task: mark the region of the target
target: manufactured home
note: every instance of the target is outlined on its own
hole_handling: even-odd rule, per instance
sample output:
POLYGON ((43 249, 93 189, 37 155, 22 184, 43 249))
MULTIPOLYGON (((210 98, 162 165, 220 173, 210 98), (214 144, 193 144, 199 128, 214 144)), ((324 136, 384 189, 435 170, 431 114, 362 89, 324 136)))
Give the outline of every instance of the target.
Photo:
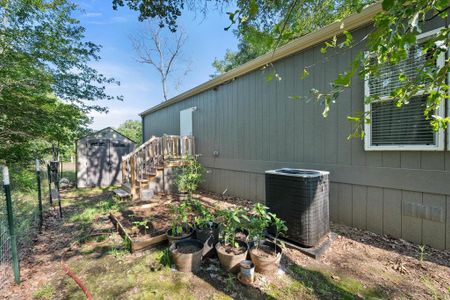
MULTIPOLYGON (((398 76, 395 69, 386 69, 379 79, 354 78, 351 89, 346 90, 332 106, 328 118, 322 118, 323 105, 314 101, 295 101, 296 96, 308 96, 311 89, 325 90, 336 76, 346 70, 354 57, 364 49, 365 38, 372 28, 371 20, 382 8, 376 4, 344 20, 344 29, 353 32, 354 46, 346 50, 331 50, 325 55, 320 51, 326 41, 342 32, 341 23, 336 23, 299 38, 271 53, 262 56, 141 113, 144 141, 156 136, 170 135, 193 136, 195 140, 195 151, 208 171, 203 189, 265 202, 265 171, 285 167, 325 170, 330 172, 330 221, 400 238, 440 249, 450 249, 450 159, 449 130, 433 131, 423 116, 424 97, 418 96, 402 108, 374 103, 364 106, 364 97, 371 94, 388 95, 394 86, 398 76), (347 139, 353 128, 346 118, 353 112, 360 112, 372 110, 372 123, 366 126, 366 139, 347 139), (273 67, 282 79, 267 81, 267 72, 271 72, 271 66, 262 70, 268 63, 273 63, 273 67), (310 76, 301 80, 304 68, 309 68, 310 76)), ((430 23, 424 24, 418 43, 444 24, 437 18, 430 23)), ((425 57, 411 50, 410 56, 400 67, 417 66, 425 57)), ((443 116, 447 113, 444 104, 437 113, 443 116)), ((443 63, 443 59, 435 63, 443 63)))

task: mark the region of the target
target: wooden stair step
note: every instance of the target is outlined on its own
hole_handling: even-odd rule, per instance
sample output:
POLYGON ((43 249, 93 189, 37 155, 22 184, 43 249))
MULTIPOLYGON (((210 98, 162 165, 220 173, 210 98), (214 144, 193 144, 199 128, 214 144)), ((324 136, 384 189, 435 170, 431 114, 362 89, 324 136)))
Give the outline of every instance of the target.
POLYGON ((127 198, 131 197, 131 194, 126 191, 122 189, 116 189, 112 191, 114 192, 113 193, 121 199, 127 198))

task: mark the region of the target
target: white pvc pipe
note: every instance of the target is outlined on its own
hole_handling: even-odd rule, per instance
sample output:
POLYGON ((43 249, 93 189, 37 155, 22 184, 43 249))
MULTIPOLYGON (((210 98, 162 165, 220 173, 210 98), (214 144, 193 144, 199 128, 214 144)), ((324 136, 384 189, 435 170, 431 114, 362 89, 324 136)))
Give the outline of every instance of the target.
POLYGON ((36 170, 37 172, 40 171, 40 164, 39 159, 36 159, 35 164, 36 162, 36 170))

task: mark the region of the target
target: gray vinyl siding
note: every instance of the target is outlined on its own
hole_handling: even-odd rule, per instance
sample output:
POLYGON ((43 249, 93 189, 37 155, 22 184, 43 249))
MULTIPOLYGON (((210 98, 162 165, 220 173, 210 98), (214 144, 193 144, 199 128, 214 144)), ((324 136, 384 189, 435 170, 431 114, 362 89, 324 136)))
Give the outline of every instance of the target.
MULTIPOLYGON (((319 45, 278 61, 273 65, 283 79, 268 81, 264 78, 270 70, 251 72, 227 83, 156 111, 143 117, 145 141, 153 135, 179 134, 179 111, 196 105, 197 109, 193 114, 193 131, 196 142, 196 152, 201 154, 201 161, 208 170, 203 188, 217 192, 238 196, 256 201, 264 201, 264 170, 286 167, 318 169, 330 171, 330 215, 332 221, 429 245, 441 249, 450 249, 450 152, 402 151, 364 151, 363 141, 359 139, 347 140, 352 128, 346 117, 356 111, 363 111, 364 86, 362 78, 354 77, 352 88, 345 91, 333 105, 327 119, 322 118, 322 106, 314 101, 290 100, 288 96, 308 96, 311 88, 326 89, 335 76, 346 69, 354 56, 364 47, 364 43, 360 43, 355 47, 343 53, 328 52, 328 59, 321 54, 319 45), (404 215, 405 202, 413 202, 440 208, 445 216, 443 222, 404 215), (303 80, 299 79, 305 67, 310 67, 311 75, 303 80), (219 151, 219 157, 212 156, 215 150, 219 151)), ((369 27, 354 32, 354 40, 360 40, 367 34, 369 27)))

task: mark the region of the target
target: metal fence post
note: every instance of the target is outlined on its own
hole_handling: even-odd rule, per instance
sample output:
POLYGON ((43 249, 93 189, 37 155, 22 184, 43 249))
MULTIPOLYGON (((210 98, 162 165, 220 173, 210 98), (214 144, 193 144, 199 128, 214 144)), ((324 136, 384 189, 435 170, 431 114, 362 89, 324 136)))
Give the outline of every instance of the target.
POLYGON ((36 172, 37 182, 38 194, 38 198, 39 218, 39 230, 40 234, 42 232, 43 220, 42 198, 41 185, 41 178, 40 163, 38 159, 36 159, 36 172))
POLYGON ((11 192, 8 167, 4 166, 3 169, 3 182, 6 199, 7 217, 11 243, 11 248, 13 267, 15 281, 18 285, 20 282, 20 273, 18 257, 15 232, 14 223, 13 211, 12 206, 11 192))
POLYGON ((60 218, 63 218, 63 216, 61 202, 60 187, 58 178, 57 177, 56 185, 58 197, 58 201, 59 209, 60 218))
POLYGON ((51 181, 51 173, 50 166, 51 165, 47 164, 47 172, 49 193, 49 197, 50 205, 53 206, 52 192, 51 183, 52 179, 51 181))

